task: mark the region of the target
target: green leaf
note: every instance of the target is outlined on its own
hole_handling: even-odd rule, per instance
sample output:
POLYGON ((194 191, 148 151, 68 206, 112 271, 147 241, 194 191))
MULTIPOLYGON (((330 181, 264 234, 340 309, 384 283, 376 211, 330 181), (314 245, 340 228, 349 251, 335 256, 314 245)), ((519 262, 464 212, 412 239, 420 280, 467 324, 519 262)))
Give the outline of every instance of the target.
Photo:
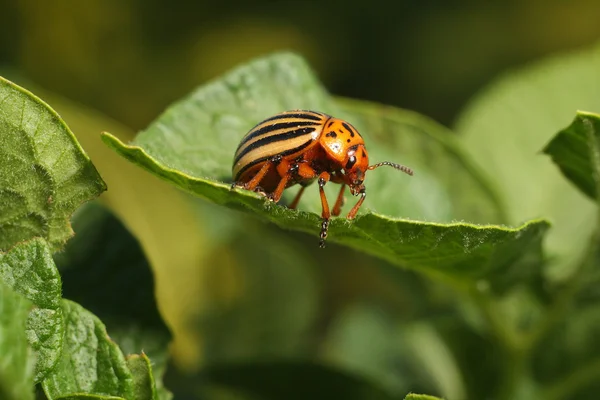
POLYGON ((17 243, 36 237, 43 237, 50 243, 53 250, 59 249, 72 234, 69 222, 70 216, 80 204, 98 196, 106 187, 92 164, 62 119, 44 102, 26 90, 5 79, 0 76, 0 232, 0 250, 7 250, 17 243))
POLYGON ((418 394, 410 393, 412 394, 408 394, 405 398, 405 400, 442 400, 440 398, 428 395, 418 394))
POLYGON ((221 385, 261 396, 267 400, 274 399, 306 399, 313 398, 359 400, 393 400, 393 396, 366 380, 358 378, 352 374, 311 362, 285 362, 272 362, 250 363, 212 367, 206 370, 204 374, 208 384, 221 385))
POLYGON ((62 307, 65 318, 65 339, 61 356, 58 364, 52 372, 42 383, 43 388, 49 400, 79 397, 93 399, 131 399, 133 395, 133 378, 126 361, 120 349, 108 336, 105 328, 101 321, 95 316, 76 303, 63 299, 62 307))
POLYGON ((516 224, 528 219, 543 216, 548 217, 555 227, 549 234, 546 242, 548 251, 555 259, 556 268, 551 271, 559 276, 568 273, 567 267, 584 252, 587 242, 574 238, 589 237, 595 226, 595 205, 581 193, 573 189, 570 183, 563 179, 557 179, 556 169, 548 159, 540 155, 540 151, 550 140, 552 135, 571 123, 575 110, 600 110, 600 100, 598 84, 600 77, 600 43, 589 48, 551 57, 505 74, 497 79, 472 100, 459 117, 455 130, 460 134, 462 142, 480 167, 497 182, 507 208, 508 224, 516 224))
POLYGON ((600 180, 600 115, 584 112, 578 112, 572 123, 566 128, 560 131, 548 144, 544 149, 544 153, 549 154, 565 176, 590 198, 598 199, 600 180))
MULTIPOLYGON (((151 361, 151 378, 156 391, 157 398, 161 400, 168 400, 172 399, 173 395, 164 385, 162 378, 167 367, 168 357, 168 347, 170 336, 163 331, 149 328, 142 329, 138 326, 131 322, 129 324, 122 322, 111 324, 111 337, 119 346, 125 355, 138 356, 135 352, 141 352, 143 357, 151 361)), ((134 375, 134 380, 138 379, 134 375)), ((105 322, 111 322, 110 320, 105 322)))
POLYGON ((31 305, 29 301, 22 296, 16 293, 8 286, 4 284, 0 277, 0 400, 29 400, 34 398, 33 388, 34 384, 33 376, 34 370, 33 357, 27 342, 26 329, 26 323, 31 305))
POLYGON ((143 353, 140 355, 135 354, 127 357, 127 363, 133 377, 133 383, 134 387, 133 390, 134 396, 133 398, 137 400, 156 400, 157 398, 156 386, 154 380, 151 363, 148 357, 143 353))
MULTIPOLYGON (((132 145, 126 145, 106 132, 102 140, 125 158, 187 191, 222 205, 258 215, 284 228, 307 232, 317 236, 320 225, 319 214, 293 210, 267 202, 255 193, 242 190, 232 191, 224 181, 230 180, 231 157, 240 138, 250 127, 261 119, 281 110, 293 108, 310 108, 330 112, 335 111, 336 107, 302 61, 296 57, 284 54, 257 60, 232 72, 220 80, 199 89, 167 110, 158 120, 136 138, 132 145)), ((480 279, 496 272, 513 280, 536 275, 535 269, 514 267, 515 261, 527 249, 540 241, 548 225, 545 221, 533 221, 515 229, 496 226, 479 226, 457 223, 437 224, 390 218, 366 211, 351 223, 342 218, 334 218, 331 223, 329 239, 381 257, 399 265, 453 278, 480 279)), ((434 194, 432 199, 443 192, 430 177, 421 178, 434 194)), ((428 206, 417 212, 426 215, 426 209, 448 208, 428 206)), ((396 182, 408 181, 409 177, 395 176, 396 182)), ((385 196, 388 202, 397 201, 393 196, 385 196)), ((485 184, 480 181, 481 191, 485 191, 485 184)), ((371 197, 379 199, 375 192, 371 197)))
MULTIPOLYGON (((90 307, 92 303, 111 313, 117 312, 123 317, 133 315, 137 324, 140 320, 152 324, 157 313, 154 298, 160 304, 161 314, 176 338, 171 346, 175 355, 193 359, 200 353, 201 341, 186 341, 186 332, 190 329, 189 319, 205 306, 207 299, 197 294, 204 290, 206 282, 202 266, 208 265, 204 260, 213 252, 221 260, 214 246, 228 229, 223 229, 223 222, 226 218, 231 226, 242 226, 241 221, 228 209, 198 200, 122 158, 103 143, 98 132, 105 130, 119 133, 121 137, 134 138, 134 131, 88 108, 27 82, 26 86, 48 101, 67 121, 110 189, 97 200, 107 206, 127 229, 120 227, 114 232, 115 240, 109 240, 114 222, 106 221, 102 213, 97 213, 97 221, 84 210, 91 202, 78 209, 73 219, 74 237, 68 241, 65 250, 55 254, 57 266, 63 275, 63 289, 66 297, 76 301, 96 314, 105 323, 113 323, 100 315, 99 308, 90 307), (131 303, 126 291, 111 295, 109 302, 101 289, 104 284, 116 288, 122 283, 121 279, 111 279, 110 273, 116 273, 121 278, 129 277, 135 294, 131 303), (195 208, 198 203, 212 208, 199 214, 195 208), (93 284, 96 272, 102 281, 102 285, 93 284), (71 268, 83 268, 74 276, 67 270, 71 268), (211 217, 216 223, 212 226, 208 225, 204 216, 211 217), (136 254, 142 254, 148 261, 139 260, 136 254), (94 266, 95 273, 85 275, 94 266), (147 263, 155 277, 153 282, 147 263), (94 296, 85 296, 93 289, 94 296), (126 272, 116 270, 126 266, 126 272), (143 287, 136 291, 138 282, 143 287), (118 253, 126 250, 122 258, 118 253), (152 299, 152 304, 142 299, 152 299)), ((218 269, 220 263, 210 263, 212 268, 218 269)), ((113 328, 107 324, 109 332, 114 333, 113 328)), ((147 353, 154 363, 156 357, 147 353)))
POLYGON ((52 370, 58 361, 61 351, 63 339, 63 315, 61 305, 61 280, 52 258, 49 247, 45 240, 39 238, 17 245, 6 253, 0 253, 0 279, 20 294, 32 302, 36 306, 31 310, 27 323, 27 335, 30 345, 36 354, 36 364, 35 381, 38 382, 52 370))
POLYGON ((63 293, 65 297, 77 302, 100 318, 107 327, 113 340, 118 344, 125 354, 135 354, 143 351, 152 361, 157 393, 160 399, 169 399, 172 395, 163 385, 161 378, 166 368, 167 360, 167 349, 170 339, 170 334, 158 311, 155 295, 154 279, 147 260, 139 244, 118 218, 94 200, 86 204, 78 210, 73 219, 73 228, 76 234, 66 245, 63 251, 54 255, 58 266, 62 269, 63 293), (108 299, 105 293, 112 293, 108 299))
MULTIPOLYGON (((328 95, 302 59, 290 54, 278 54, 256 60, 229 73, 219 80, 199 88, 186 98, 176 103, 135 139, 133 143, 147 153, 134 154, 109 134, 103 134, 103 140, 131 161, 152 171, 159 176, 185 187, 187 178, 193 177, 200 186, 196 194, 209 195, 216 181, 230 182, 232 157, 243 134, 259 121, 280 111, 292 108, 305 108, 323 111, 347 119, 358 127, 365 136, 372 160, 400 160, 417 170, 418 179, 411 179, 391 169, 381 169, 370 175, 368 186, 369 193, 364 204, 364 210, 372 210, 424 220, 449 221, 466 218, 471 221, 504 223, 500 205, 488 182, 477 173, 446 129, 425 118, 413 113, 364 102, 341 101, 339 105, 328 95), (175 171, 182 172, 184 176, 172 176, 175 171), (204 140, 197 140, 200 131, 204 140)), ((305 194, 301 202, 302 208, 320 214, 317 187, 305 194)), ((335 195, 335 185, 326 186, 330 198, 335 195)), ((288 199, 291 191, 283 194, 288 199)))

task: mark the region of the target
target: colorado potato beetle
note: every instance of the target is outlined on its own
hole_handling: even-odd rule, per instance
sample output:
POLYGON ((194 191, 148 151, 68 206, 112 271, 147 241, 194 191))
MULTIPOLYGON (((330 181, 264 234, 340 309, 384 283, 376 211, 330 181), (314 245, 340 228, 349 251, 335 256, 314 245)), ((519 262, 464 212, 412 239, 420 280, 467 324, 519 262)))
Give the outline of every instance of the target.
POLYGON ((413 172, 409 167, 386 161, 369 166, 366 148, 362 137, 350 123, 323 113, 305 110, 293 110, 280 113, 264 120, 251 129, 242 139, 235 153, 232 172, 234 182, 232 186, 260 192, 275 202, 279 201, 285 189, 296 184, 302 186, 288 208, 295 209, 306 187, 317 179, 322 207, 322 220, 319 246, 324 247, 331 215, 339 216, 343 203, 345 186, 349 187, 351 194, 360 198, 347 215, 348 219, 354 219, 366 196, 364 181, 366 171, 387 165, 413 176, 413 172), (323 187, 329 181, 341 184, 341 188, 331 213, 323 187))

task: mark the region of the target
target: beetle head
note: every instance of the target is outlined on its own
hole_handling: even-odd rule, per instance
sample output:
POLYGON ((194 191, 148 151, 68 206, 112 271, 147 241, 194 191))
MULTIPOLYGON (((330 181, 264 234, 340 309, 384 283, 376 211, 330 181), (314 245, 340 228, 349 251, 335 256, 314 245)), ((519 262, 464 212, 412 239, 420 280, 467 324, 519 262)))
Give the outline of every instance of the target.
POLYGON ((363 183, 367 169, 369 168, 368 163, 368 154, 363 144, 349 147, 343 165, 345 173, 346 183, 349 187, 352 194, 355 195, 364 190, 364 185, 363 183))
POLYGON ((389 166, 406 173, 409 175, 413 176, 413 170, 403 165, 398 164, 386 161, 369 166, 368 163, 368 156, 364 145, 357 145, 359 146, 354 146, 349 149, 345 160, 344 170, 345 170, 346 183, 349 187, 352 194, 355 195, 364 192, 365 188, 364 183, 365 175, 367 170, 372 170, 384 165, 389 166))

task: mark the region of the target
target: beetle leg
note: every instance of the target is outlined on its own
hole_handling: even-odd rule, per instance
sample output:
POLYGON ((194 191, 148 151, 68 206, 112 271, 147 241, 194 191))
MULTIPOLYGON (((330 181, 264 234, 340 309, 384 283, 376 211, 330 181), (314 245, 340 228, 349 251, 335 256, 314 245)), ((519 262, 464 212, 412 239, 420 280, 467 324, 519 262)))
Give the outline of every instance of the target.
POLYGON ((344 193, 346 185, 342 183, 341 188, 339 193, 335 204, 332 210, 332 214, 333 216, 337 216, 341 213, 341 209, 344 203, 344 193))
POLYGON ((262 167, 254 177, 249 181, 242 186, 244 189, 251 190, 253 191, 258 185, 267 173, 270 168, 273 164, 272 160, 267 160, 262 167))
POLYGON ((320 239, 319 246, 324 249, 325 245, 325 241, 327 237, 328 225, 329 227, 330 212, 329 207, 324 190, 324 185, 328 182, 330 178, 330 174, 324 170, 319 176, 318 181, 321 200, 322 206, 322 223, 320 235, 320 239))
POLYGON ((291 204, 287 207, 290 209, 294 209, 296 208, 303 193, 305 189, 305 186, 301 186, 301 187, 291 204))
POLYGON ((361 197, 359 200, 351 210, 348 215, 347 218, 348 219, 354 219, 354 218, 363 202, 364 202, 366 196, 366 192, 364 190, 360 192, 361 197))
MULTIPOLYGON (((315 177, 316 173, 314 169, 310 167, 307 163, 303 162, 299 162, 294 165, 294 174, 296 175, 296 179, 301 178, 301 179, 308 180, 315 177)), ((292 202, 288 207, 288 208, 292 209, 296 208, 302 195, 303 195, 305 188, 303 185, 292 202)))
POLYGON ((285 190, 287 184, 290 178, 290 176, 288 175, 284 175, 281 179, 278 185, 273 193, 269 194, 268 198, 276 203, 280 200, 280 199, 284 190, 285 190))
POLYGON ((305 179, 309 179, 313 178, 317 175, 316 174, 315 170, 306 163, 304 162, 297 164, 298 166, 297 173, 301 178, 305 179))
POLYGON ((278 164, 276 168, 278 173, 281 178, 274 192, 269 195, 268 198, 276 203, 280 200, 283 193, 288 183, 292 176, 292 169, 293 165, 289 161, 284 159, 280 159, 278 164))

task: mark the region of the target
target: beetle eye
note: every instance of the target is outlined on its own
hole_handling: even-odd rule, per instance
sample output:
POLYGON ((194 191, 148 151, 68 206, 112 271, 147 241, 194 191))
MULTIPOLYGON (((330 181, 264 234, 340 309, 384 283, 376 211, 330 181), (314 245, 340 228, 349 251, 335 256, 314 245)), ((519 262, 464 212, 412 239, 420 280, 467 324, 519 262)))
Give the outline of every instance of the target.
POLYGON ((356 162, 357 161, 355 156, 354 155, 350 157, 345 167, 346 170, 348 170, 352 168, 356 162))

